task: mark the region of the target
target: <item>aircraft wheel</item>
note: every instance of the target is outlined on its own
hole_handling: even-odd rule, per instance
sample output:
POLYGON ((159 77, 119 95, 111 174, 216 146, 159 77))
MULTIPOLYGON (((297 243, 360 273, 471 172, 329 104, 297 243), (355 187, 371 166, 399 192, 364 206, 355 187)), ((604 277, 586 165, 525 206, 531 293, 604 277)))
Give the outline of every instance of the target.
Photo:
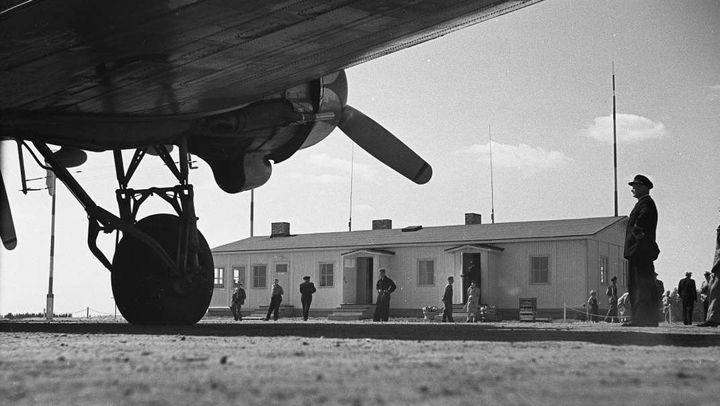
MULTIPOLYGON (((187 278, 177 278, 152 249, 140 241, 128 235, 123 236, 115 251, 111 276, 113 295, 118 308, 125 319, 130 323, 146 325, 151 324, 190 325, 195 323, 203 317, 209 305, 213 291, 213 261, 210 248, 202 234, 198 230, 200 267, 187 278)), ((136 226, 158 241, 168 253, 171 258, 175 259, 177 254, 177 240, 180 227, 180 218, 169 214, 157 214, 141 219, 136 226)))

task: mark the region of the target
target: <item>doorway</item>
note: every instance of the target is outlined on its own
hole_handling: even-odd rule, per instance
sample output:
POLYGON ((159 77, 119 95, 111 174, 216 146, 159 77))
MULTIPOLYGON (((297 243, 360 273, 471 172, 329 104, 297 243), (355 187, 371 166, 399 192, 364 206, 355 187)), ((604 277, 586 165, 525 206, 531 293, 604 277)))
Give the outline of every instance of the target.
MULTIPOLYGON (((462 253, 462 283, 463 289, 462 294, 463 300, 463 304, 467 304, 468 296, 467 291, 470 286, 471 281, 475 281, 478 288, 481 288, 481 253, 462 253)), ((482 301, 478 302, 482 304, 482 301)))
POLYGON ((356 304, 372 304, 373 296, 373 257, 358 257, 356 260, 357 271, 356 276, 356 304))

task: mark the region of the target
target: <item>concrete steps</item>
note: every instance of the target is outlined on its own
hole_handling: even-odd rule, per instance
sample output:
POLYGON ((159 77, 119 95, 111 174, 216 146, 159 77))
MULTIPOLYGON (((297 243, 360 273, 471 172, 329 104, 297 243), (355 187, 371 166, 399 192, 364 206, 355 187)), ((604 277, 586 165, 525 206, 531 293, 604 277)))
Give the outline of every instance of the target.
POLYGON ((329 320, 344 321, 351 320, 372 319, 375 309, 375 305, 344 304, 341 304, 341 306, 335 309, 328 317, 329 320))

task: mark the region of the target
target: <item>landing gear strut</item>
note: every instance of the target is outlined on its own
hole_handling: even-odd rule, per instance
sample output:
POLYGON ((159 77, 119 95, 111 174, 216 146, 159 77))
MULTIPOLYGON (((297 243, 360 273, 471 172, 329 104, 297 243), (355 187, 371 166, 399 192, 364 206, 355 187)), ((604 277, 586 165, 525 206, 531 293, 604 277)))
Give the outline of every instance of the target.
POLYGON ((178 215, 160 214, 147 217, 137 222, 137 227, 160 244, 167 256, 151 248, 133 235, 125 235, 118 243, 112 265, 112 288, 118 308, 127 320, 135 324, 194 324, 203 316, 210 302, 213 289, 213 262, 210 247, 196 227, 192 185, 188 184, 188 154, 186 144, 183 139, 179 149, 179 169, 175 164, 164 145, 151 146, 178 180, 179 185, 169 188, 131 189, 126 186, 147 150, 138 148, 126 173, 123 166, 122 156, 118 150, 114 151, 116 171, 119 187, 116 193, 122 221, 134 223, 140 206, 153 193, 168 202, 178 215))
POLYGON ((192 187, 188 182, 188 171, 189 165, 186 139, 180 141, 178 168, 164 145, 138 148, 126 172, 120 150, 114 150, 115 165, 119 188, 116 192, 120 214, 120 218, 96 205, 44 143, 33 142, 58 177, 69 189, 85 209, 89 220, 88 243, 90 250, 111 273, 112 289, 118 308, 126 319, 132 324, 174 324, 183 325, 194 324, 203 317, 209 305, 213 289, 213 261, 210 248, 201 233, 197 230, 192 187), (129 189, 128 183, 149 148, 152 148, 176 177, 180 184, 167 188, 129 189), (141 204, 154 193, 169 203, 177 214, 156 214, 137 221, 136 217, 141 204), (117 244, 112 265, 97 246, 96 241, 100 231, 107 232, 122 231, 122 237, 117 244))

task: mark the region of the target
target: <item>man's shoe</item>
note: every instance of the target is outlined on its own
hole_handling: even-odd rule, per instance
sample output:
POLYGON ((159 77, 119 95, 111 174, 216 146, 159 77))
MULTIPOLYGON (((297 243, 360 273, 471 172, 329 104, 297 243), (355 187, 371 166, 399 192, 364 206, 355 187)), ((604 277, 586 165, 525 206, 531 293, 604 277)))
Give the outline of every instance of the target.
POLYGON ((716 327, 720 325, 720 323, 715 322, 711 321, 707 321, 702 323, 697 324, 698 327, 716 327))

